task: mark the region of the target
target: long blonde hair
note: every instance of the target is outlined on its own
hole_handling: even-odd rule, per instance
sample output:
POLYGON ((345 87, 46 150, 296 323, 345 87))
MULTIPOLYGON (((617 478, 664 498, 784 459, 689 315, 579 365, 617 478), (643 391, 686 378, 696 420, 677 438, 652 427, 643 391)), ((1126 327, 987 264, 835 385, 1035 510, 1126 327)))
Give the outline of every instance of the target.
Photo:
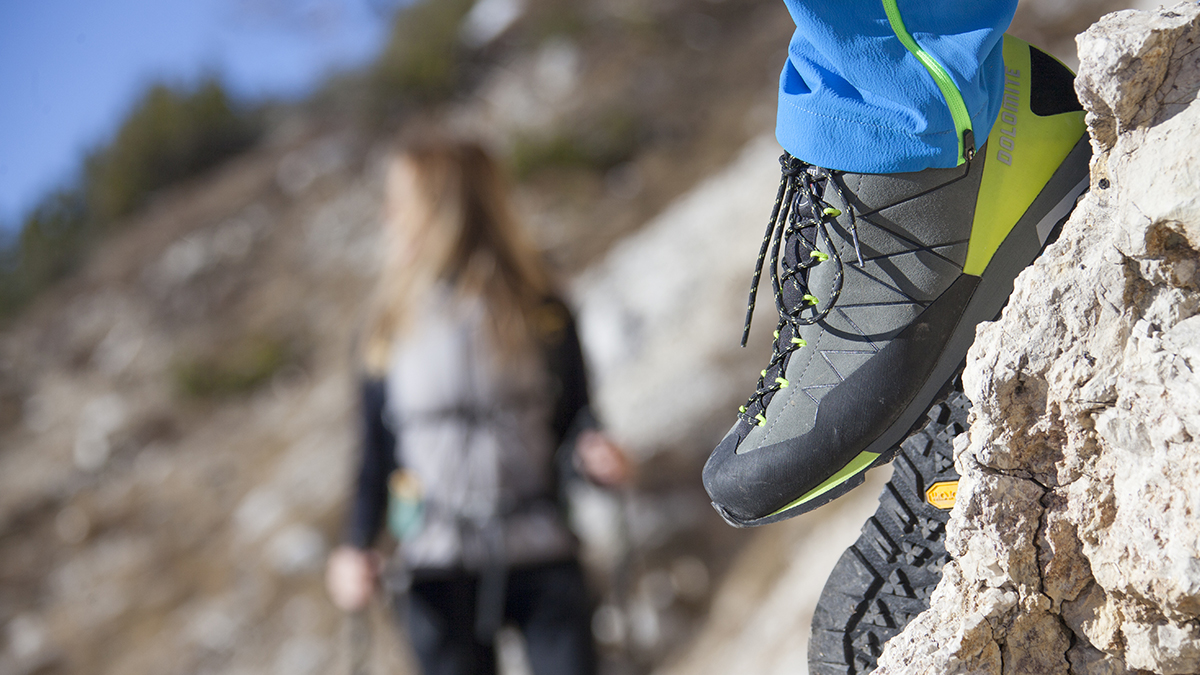
POLYGON ((501 170, 488 153, 475 143, 438 140, 412 144, 393 155, 388 168, 384 216, 385 260, 371 305, 363 337, 362 355, 367 371, 379 375, 387 369, 393 341, 411 327, 413 307, 439 284, 445 284, 461 295, 481 298, 490 318, 494 336, 503 351, 512 352, 532 344, 535 318, 551 290, 548 273, 536 249, 517 223, 510 204, 508 184, 501 170))

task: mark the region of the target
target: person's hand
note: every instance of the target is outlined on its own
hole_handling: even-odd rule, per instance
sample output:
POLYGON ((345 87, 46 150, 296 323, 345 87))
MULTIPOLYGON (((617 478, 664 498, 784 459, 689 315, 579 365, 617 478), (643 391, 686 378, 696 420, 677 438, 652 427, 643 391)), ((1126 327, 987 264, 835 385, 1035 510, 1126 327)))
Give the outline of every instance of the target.
POLYGON ((363 609, 369 602, 375 590, 381 562, 376 552, 343 545, 333 551, 328 560, 326 574, 326 585, 327 591, 334 605, 345 612, 354 612, 363 609))
POLYGON ((602 432, 590 429, 579 434, 576 443, 576 455, 577 465, 583 474, 596 483, 608 487, 617 487, 630 481, 632 474, 632 465, 623 449, 602 432))

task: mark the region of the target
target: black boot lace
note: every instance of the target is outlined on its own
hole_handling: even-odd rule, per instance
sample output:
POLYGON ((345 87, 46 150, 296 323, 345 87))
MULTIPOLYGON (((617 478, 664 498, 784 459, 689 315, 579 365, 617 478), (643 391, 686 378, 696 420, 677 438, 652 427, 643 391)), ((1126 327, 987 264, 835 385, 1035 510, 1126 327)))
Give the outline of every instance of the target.
POLYGON ((751 285, 741 345, 746 346, 756 301, 757 291, 769 249, 772 286, 779 318, 770 363, 761 373, 755 392, 739 411, 739 417, 753 425, 765 425, 765 410, 769 396, 791 384, 783 377, 787 356, 807 343, 799 336, 799 327, 813 324, 825 318, 838 302, 843 282, 844 262, 829 232, 829 224, 843 213, 824 199, 831 187, 837 193, 848 216, 850 233, 859 266, 863 265, 855 214, 837 177, 838 172, 807 164, 785 152, 780 158, 782 173, 776 199, 761 247, 751 285), (827 298, 817 298, 808 286, 808 273, 811 268, 830 261, 835 265, 834 278, 827 298))

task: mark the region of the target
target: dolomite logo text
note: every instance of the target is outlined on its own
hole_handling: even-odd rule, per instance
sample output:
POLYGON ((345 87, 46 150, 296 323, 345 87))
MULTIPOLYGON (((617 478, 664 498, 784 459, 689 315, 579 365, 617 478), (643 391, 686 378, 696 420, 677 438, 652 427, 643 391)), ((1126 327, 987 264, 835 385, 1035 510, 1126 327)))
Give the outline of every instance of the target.
POLYGON ((1007 69, 1005 79, 1005 87, 1000 119, 997 125, 1000 133, 998 137, 999 148, 996 155, 997 160, 1007 165, 1012 166, 1012 153, 1015 147, 1015 135, 1020 93, 1019 79, 1022 73, 1017 69, 1007 69))

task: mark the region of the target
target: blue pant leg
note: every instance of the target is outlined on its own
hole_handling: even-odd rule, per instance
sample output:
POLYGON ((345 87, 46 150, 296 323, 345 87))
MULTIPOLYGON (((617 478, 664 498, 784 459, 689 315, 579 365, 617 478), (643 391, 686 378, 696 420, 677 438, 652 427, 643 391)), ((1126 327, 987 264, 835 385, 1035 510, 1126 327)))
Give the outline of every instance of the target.
MULTIPOLYGON (((954 167, 958 162, 958 140, 955 126, 943 95, 924 66, 904 47, 888 21, 882 0, 784 0, 797 26, 789 47, 788 59, 781 74, 776 134, 782 146, 799 159, 823 167, 861 173, 890 173, 954 167)), ((1001 41, 1016 9, 1018 0, 897 0, 903 22, 915 41, 942 65, 957 86, 969 111, 977 146, 983 144, 1002 103, 1004 75, 1001 41)))

